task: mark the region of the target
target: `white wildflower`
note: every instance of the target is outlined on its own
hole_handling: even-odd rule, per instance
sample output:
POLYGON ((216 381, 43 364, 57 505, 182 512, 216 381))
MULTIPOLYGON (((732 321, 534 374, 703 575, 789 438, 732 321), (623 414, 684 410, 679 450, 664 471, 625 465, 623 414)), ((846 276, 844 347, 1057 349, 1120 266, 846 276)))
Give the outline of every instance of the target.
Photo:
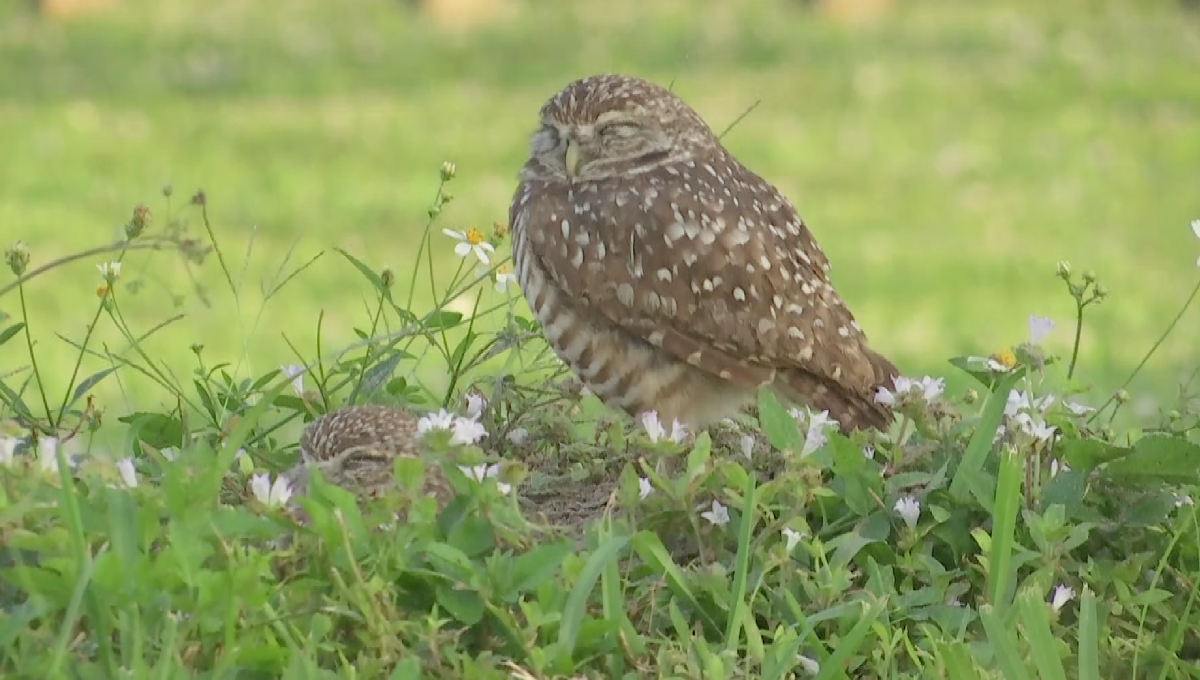
POLYGON ((711 523, 718 526, 725 526, 730 520, 728 509, 716 500, 712 501, 711 510, 705 511, 701 513, 701 517, 707 520, 711 523))
POLYGON ((268 473, 260 473, 252 476, 250 482, 250 489, 255 498, 261 503, 270 507, 281 507, 286 504, 292 495, 292 490, 288 482, 282 475, 276 477, 273 484, 268 473))
POLYGON ((801 457, 807 456, 824 446, 828 440, 826 432, 830 427, 837 427, 837 422, 830 417, 827 409, 817 413, 810 413, 808 427, 804 444, 801 453, 801 457))
POLYGON ((473 445, 487 435, 486 428, 478 421, 472 418, 460 417, 455 420, 452 428, 453 432, 451 440, 451 445, 460 446, 473 445))
POLYGON ((138 486, 138 480, 134 464, 132 459, 127 457, 117 461, 116 466, 123 484, 129 488, 134 488, 138 486))
POLYGON ((0 436, 0 465, 9 466, 13 465, 16 449, 20 442, 19 438, 7 436, 0 436))
POLYGON ((664 428, 658 417, 657 411, 646 411, 641 414, 641 419, 643 427, 652 443, 657 443, 660 439, 664 438, 666 433, 664 428))
POLYGON ((1035 315, 1030 315, 1029 320, 1030 342, 1035 345, 1040 345, 1052 332, 1056 325, 1052 319, 1035 315))
POLYGON ((1061 472, 1066 472, 1070 470, 1069 466, 1065 463, 1061 463, 1057 460, 1052 460, 1050 466, 1050 473, 1051 477, 1054 477, 1061 472))
POLYGON ((797 531, 788 527, 786 527, 781 530, 785 540, 785 550, 790 553, 804 536, 803 532, 797 531))
POLYGON ((1175 493, 1175 507, 1190 506, 1194 506, 1194 499, 1189 495, 1175 493))
POLYGON ((171 462, 175 461, 177 459, 179 452, 179 448, 175 447, 167 447, 160 450, 161 455, 167 460, 171 462))
POLYGON ((41 437, 38 441, 38 458, 39 468, 44 472, 58 472, 58 467, 57 457, 58 441, 57 437, 41 437))
POLYGON ((927 402, 932 402, 941 396, 944 391, 944 379, 926 376, 918 380, 914 380, 904 376, 898 376, 893 381, 894 389, 890 390, 885 387, 879 387, 874 398, 877 403, 894 406, 897 399, 902 397, 906 394, 913 393, 919 394, 927 402))
POLYGON ((1011 417, 1015 416, 1022 411, 1033 411, 1040 412, 1044 411, 1054 402, 1055 398, 1053 395, 1048 395, 1040 399, 1034 398, 1031 393, 1017 390, 1011 390, 1008 396, 1004 414, 1011 417))
POLYGON ((677 419, 673 419, 670 436, 670 440, 675 443, 681 443, 687 438, 687 430, 686 425, 677 419))
POLYGON ((458 241, 454 251, 457 255, 464 258, 473 253, 484 265, 490 264, 490 254, 494 252, 494 247, 486 241, 482 232, 472 227, 465 232, 445 228, 442 233, 458 241))
POLYGON ((303 395, 304 391, 304 379, 305 367, 300 365, 291 364, 281 366, 281 371, 288 377, 292 379, 292 385, 294 392, 298 395, 303 395))
POLYGON ((994 372, 1004 373, 1010 371, 1011 368, 991 357, 973 356, 968 356, 965 361, 970 365, 978 366, 994 372))
POLYGON ((509 431, 506 435, 506 439, 511 443, 518 446, 522 445, 528 441, 530 435, 528 430, 522 427, 518 427, 509 431))
MULTIPOLYGON (((497 478, 501 470, 499 464, 481 464, 476 466, 458 466, 461 471, 468 477, 481 483, 488 478, 497 478)), ((500 481, 496 479, 497 488, 504 494, 508 494, 511 490, 511 485, 500 481)))
POLYGON ((904 496, 897 500, 894 506, 894 509, 908 526, 911 529, 915 528, 920 515, 920 502, 911 496, 904 496))
POLYGON ((1017 414, 1014 419, 1022 431, 1034 439, 1041 441, 1048 441, 1058 429, 1054 426, 1048 425, 1042 419, 1034 417, 1027 413, 1022 412, 1017 414))
MULTIPOLYGON (((1197 238, 1200 238, 1200 219, 1191 221, 1191 227, 1193 232, 1197 238)), ((1200 259, 1197 259, 1197 266, 1200 267, 1200 259)))
POLYGON ((455 424, 456 416, 445 409, 441 409, 437 412, 427 414, 419 418, 418 423, 418 437, 424 437, 428 432, 436 430, 451 430, 455 424))
POLYGON ((1054 589, 1051 605, 1054 611, 1057 612, 1067 603, 1075 597, 1075 592, 1071 587, 1064 585, 1059 585, 1054 589))
POLYGON ((868 445, 863 448, 864 455, 867 459, 874 460, 875 456, 875 450, 873 446, 868 445))
POLYGON ((1081 416, 1096 410, 1095 408, 1072 401, 1064 400, 1063 405, 1073 414, 1077 416, 1081 416))
POLYGON ((807 675, 818 675, 820 672, 820 666, 819 662, 809 657, 797 654, 797 665, 802 668, 807 675))
POLYGON ((467 408, 467 417, 474 419, 479 419, 487 405, 487 401, 482 395, 474 392, 466 394, 467 408))
POLYGON ((650 481, 645 477, 639 477, 639 498, 644 499, 653 491, 653 487, 650 481))
POLYGON ((740 449, 743 456, 748 460, 752 459, 755 441, 753 435, 746 434, 741 437, 740 442, 740 449))
POLYGON ((507 293, 508 286, 513 285, 517 283, 517 278, 515 274, 508 266, 502 266, 495 271, 495 288, 499 293, 503 294, 507 293))
POLYGON ((121 262, 98 263, 97 268, 104 280, 110 284, 116 281, 120 276, 122 264, 121 262))

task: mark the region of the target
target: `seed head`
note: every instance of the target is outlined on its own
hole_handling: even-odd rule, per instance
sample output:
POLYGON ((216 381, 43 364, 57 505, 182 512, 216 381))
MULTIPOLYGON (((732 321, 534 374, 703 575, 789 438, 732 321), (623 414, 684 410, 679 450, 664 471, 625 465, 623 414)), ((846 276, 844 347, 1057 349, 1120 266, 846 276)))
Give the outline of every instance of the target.
POLYGON ((25 271, 29 263, 31 257, 29 249, 24 242, 19 241, 5 252, 5 261, 16 276, 21 276, 25 271))
POLYGON ((141 204, 134 208, 132 219, 125 225, 125 233, 128 239, 132 239, 142 234, 146 228, 150 224, 151 216, 151 212, 147 205, 141 204))
POLYGON ((440 174, 441 180, 444 182, 448 182, 456 177, 456 166, 454 162, 446 161, 441 165, 440 174))

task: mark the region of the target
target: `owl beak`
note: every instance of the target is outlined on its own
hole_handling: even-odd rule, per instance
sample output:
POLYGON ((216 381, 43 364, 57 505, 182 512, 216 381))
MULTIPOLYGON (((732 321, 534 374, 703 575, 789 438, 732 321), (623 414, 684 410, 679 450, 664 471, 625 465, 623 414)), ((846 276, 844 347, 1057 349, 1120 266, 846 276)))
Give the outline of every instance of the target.
POLYGON ((567 175, 573 178, 577 176, 579 171, 582 159, 579 144, 573 140, 568 138, 565 153, 565 167, 567 175))

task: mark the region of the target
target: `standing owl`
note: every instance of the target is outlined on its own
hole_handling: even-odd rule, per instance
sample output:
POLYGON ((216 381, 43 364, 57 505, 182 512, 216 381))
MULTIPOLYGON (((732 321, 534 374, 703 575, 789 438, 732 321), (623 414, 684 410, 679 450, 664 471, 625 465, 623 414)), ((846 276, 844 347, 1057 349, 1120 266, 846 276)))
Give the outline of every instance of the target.
POLYGON ((845 431, 890 425, 891 410, 873 400, 878 386, 888 386, 899 373, 891 362, 868 347, 866 336, 829 281, 830 263, 791 203, 773 186, 740 163, 689 105, 665 88, 632 76, 597 75, 572 82, 545 103, 510 209, 514 264, 522 291, 553 350, 604 403, 634 415, 655 410, 664 423, 677 419, 696 430, 727 416, 754 400, 760 386, 769 385, 785 399, 829 412, 845 431))

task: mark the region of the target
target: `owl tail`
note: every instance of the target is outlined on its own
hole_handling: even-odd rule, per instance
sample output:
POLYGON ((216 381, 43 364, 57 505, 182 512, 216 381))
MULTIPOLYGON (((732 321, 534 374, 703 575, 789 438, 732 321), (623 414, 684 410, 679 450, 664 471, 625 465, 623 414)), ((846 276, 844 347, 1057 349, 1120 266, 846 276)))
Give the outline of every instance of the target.
POLYGON ((894 364, 884 356, 871 350, 866 350, 865 357, 869 365, 872 378, 867 386, 850 385, 800 369, 788 370, 776 382, 783 395, 789 399, 806 405, 815 411, 828 411, 830 417, 838 422, 843 433, 870 428, 885 430, 892 424, 893 416, 891 407, 875 402, 874 398, 879 386, 891 387, 893 379, 901 374, 894 364))

